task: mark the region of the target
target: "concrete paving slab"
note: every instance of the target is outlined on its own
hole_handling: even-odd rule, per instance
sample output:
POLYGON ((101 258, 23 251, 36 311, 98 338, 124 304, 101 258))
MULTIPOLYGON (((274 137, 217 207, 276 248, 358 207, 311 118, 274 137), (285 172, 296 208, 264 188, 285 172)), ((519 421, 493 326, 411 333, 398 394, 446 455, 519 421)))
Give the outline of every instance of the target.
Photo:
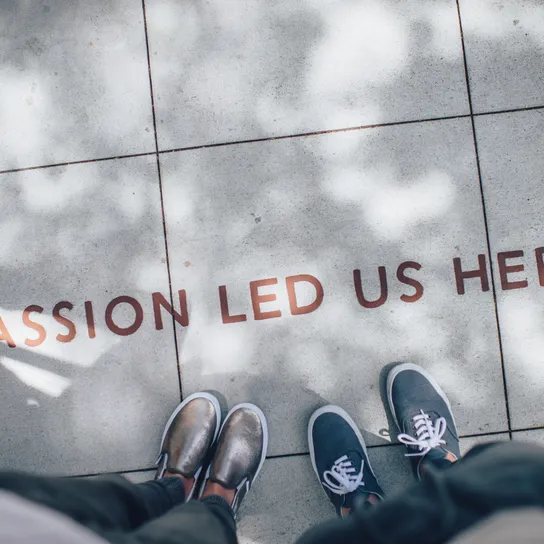
POLYGON ((136 484, 141 483, 148 481, 153 480, 155 475, 155 470, 145 470, 141 471, 122 473, 120 474, 131 482, 136 484))
POLYGON ((493 111, 534 106, 544 106, 544 81, 542 77, 542 67, 544 63, 544 6, 540 0, 521 2, 514 0, 460 0, 460 10, 466 51, 473 108, 475 112, 493 111))
POLYGON ((0 170, 114 156, 155 150, 142 6, 140 2, 99 0, 77 3, 67 0, 38 0, 31 2, 2 2, 0 6, 0 137, 2 152, 0 156, 0 170))
POLYGON ((163 330, 157 330, 152 297, 153 292, 169 293, 156 162, 154 157, 138 158, 43 169, 1 175, 0 224, 1 233, 0 264, 3 286, 0 313, 0 372, 2 383, 0 431, 2 438, 1 468, 65 475, 120 471, 153 466, 164 424, 179 400, 177 364, 171 319, 164 322, 163 330))
POLYGON ((509 441, 510 437, 508 433, 497 433, 499 434, 477 436, 473 437, 461 438, 460 443, 461 454, 464 456, 471 449, 476 445, 490 443, 500 441, 509 441))
POLYGON ((528 430, 515 432, 512 435, 512 439, 522 441, 529 442, 533 442, 544 445, 544 429, 536 429, 532 430, 528 430))
POLYGON ((464 271, 473 269, 487 249, 469 119, 459 119, 165 154, 161 158, 173 288, 186 291, 189 325, 178 337, 185 395, 202 388, 222 391, 231 404, 250 400, 262 406, 269 419, 271 431, 270 455, 307 452, 306 427, 311 411, 327 403, 341 404, 367 432, 368 444, 387 443, 391 440, 380 391, 380 375, 385 364, 400 360, 418 362, 433 372, 451 398, 461 434, 506 431, 505 406, 492 295, 483 291, 478 277, 464 281, 465 295, 458 294, 453 259, 458 258, 464 271), (407 286, 400 264, 410 262, 404 273, 419 282, 407 286), (379 278, 379 266, 388 284, 388 294, 379 278))
POLYGON ((160 149, 167 149, 380 123, 469 113, 458 17, 455 2, 440 0, 432 2, 383 0, 318 2, 314 0, 290 1, 252 0, 237 4, 214 0, 199 5, 168 0, 148 1, 148 25, 160 149))
POLYGON ((270 544, 293 542, 306 530, 318 522, 333 518, 334 511, 319 486, 308 455, 267 460, 253 488, 240 508, 239 517, 239 540, 241 544, 251 544, 263 542, 270 544))
POLYGON ((512 429, 544 425, 544 408, 542 404, 542 390, 544 382, 544 268, 542 254, 544 221, 541 211, 544 189, 542 174, 544 167, 542 148, 544 144, 544 111, 539 110, 478 118, 476 122, 491 247, 495 263, 495 275, 512 429), (499 263, 498 253, 503 254, 499 263))

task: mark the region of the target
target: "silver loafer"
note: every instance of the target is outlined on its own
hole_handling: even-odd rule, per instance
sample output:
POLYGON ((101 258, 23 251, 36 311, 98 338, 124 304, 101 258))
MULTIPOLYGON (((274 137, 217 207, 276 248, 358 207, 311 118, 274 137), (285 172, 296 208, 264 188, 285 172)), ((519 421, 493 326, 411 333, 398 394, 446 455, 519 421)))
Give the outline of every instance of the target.
POLYGON ((248 403, 244 403, 236 406, 231 409, 222 425, 215 452, 207 472, 202 488, 203 490, 208 480, 219 484, 227 489, 236 490, 231 508, 236 513, 243 499, 253 484, 265 461, 268 444, 268 428, 266 419, 262 411, 255 405, 248 403))
POLYGON ((165 472, 182 475, 188 478, 195 478, 195 483, 186 499, 187 502, 194 495, 198 479, 205 463, 208 451, 218 436, 221 424, 221 409, 218 399, 209 393, 199 392, 189 396, 174 410, 167 423, 163 434, 159 456, 157 460, 157 471, 154 479, 162 478, 165 472))

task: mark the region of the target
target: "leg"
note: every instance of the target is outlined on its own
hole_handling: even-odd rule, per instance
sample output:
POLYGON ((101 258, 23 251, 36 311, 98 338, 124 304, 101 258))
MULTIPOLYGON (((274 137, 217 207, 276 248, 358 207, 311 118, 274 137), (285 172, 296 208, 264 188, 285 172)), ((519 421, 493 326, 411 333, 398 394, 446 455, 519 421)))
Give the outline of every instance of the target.
POLYGON ((156 481, 135 485, 118 476, 110 476, 93 479, 77 478, 56 478, 35 476, 18 473, 0 473, 0 487, 18 494, 25 498, 61 512, 98 533, 119 533, 133 531, 149 521, 164 514, 173 507, 182 503, 194 493, 198 477, 204 465, 208 451, 219 431, 221 412, 217 399, 208 393, 197 393, 190 396, 175 409, 164 430, 161 446, 156 481))
POLYGON ((231 409, 221 428, 214 455, 204 478, 203 488, 199 495, 200 500, 178 506, 163 516, 146 524, 129 536, 137 542, 148 544, 156 543, 165 544, 183 543, 190 544, 237 544, 235 516, 246 494, 252 486, 265 460, 268 440, 267 423, 264 415, 260 409, 250 404, 241 404, 231 409))
POLYGON ((460 462, 459 439, 449 401, 437 382, 422 368, 412 364, 396 365, 390 372, 387 381, 388 403, 399 432, 398 439, 408 447, 407 455, 412 462, 414 473, 420 483, 394 498, 366 509, 357 508, 347 520, 330 522, 313 528, 302 537, 298 544, 317 544, 341 541, 348 544, 352 542, 378 543, 417 542, 421 544, 444 542, 477 522, 498 511, 518 507, 544 506, 544 448, 520 443, 501 443, 476 446, 460 462))
MULTIPOLYGON (((236 525, 233 512, 227 502, 218 497, 210 497, 199 501, 191 501, 176 507, 163 516, 146 524, 131 534, 129 542, 145 544, 237 544, 236 525)), ((113 537, 112 542, 118 542, 113 537)))
POLYGON ((421 544, 445 542, 476 523, 499 511, 527 507, 544 507, 544 448, 536 445, 513 442, 500 442, 475 451, 446 470, 429 468, 421 482, 401 494, 370 509, 356 510, 348 520, 334 521, 313 527, 299 540, 297 544, 323 544, 333 542, 353 542, 403 544, 407 542, 417 542, 421 544))
POLYGON ((530 444, 504 442, 480 449, 446 470, 429 468, 421 482, 401 494, 370 509, 356 510, 349 520, 331 522, 322 526, 315 527, 302 536, 298 544, 322 544, 339 541, 349 543, 363 541, 367 544, 387 542, 391 544, 413 542, 422 544, 444 542, 496 512, 527 507, 544 507, 544 448, 530 444))
POLYGON ((17 494, 22 497, 57 511, 98 532, 118 530, 131 531, 153 518, 161 515, 175 505, 183 502, 185 495, 182 481, 176 478, 170 478, 159 481, 136 485, 129 482, 120 476, 106 476, 93 479, 81 478, 68 478, 46 477, 14 472, 0 473, 0 488, 17 494))

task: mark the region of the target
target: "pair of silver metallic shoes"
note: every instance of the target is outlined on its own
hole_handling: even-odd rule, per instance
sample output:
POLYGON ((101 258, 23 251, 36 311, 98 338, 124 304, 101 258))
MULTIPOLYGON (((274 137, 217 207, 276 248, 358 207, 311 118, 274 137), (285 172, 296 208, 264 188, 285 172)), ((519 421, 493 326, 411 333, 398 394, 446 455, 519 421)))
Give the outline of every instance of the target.
POLYGON ((235 513, 255 480, 265 460, 268 443, 268 431, 266 418, 263 413, 257 406, 247 403, 239 404, 231 409, 221 425, 221 410, 219 402, 211 393, 201 392, 189 396, 173 412, 166 425, 163 435, 155 479, 161 479, 165 473, 178 474, 195 481, 186 501, 194 497, 200 497, 208 481, 214 482, 229 490, 235 491, 231 507, 235 513))

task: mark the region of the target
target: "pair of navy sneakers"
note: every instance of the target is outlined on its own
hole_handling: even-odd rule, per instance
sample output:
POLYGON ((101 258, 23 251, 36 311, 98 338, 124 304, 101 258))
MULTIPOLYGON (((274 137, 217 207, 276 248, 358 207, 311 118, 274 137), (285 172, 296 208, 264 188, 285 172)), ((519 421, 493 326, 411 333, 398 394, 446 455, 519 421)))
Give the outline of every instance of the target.
MULTIPOLYGON (((387 397, 389 408, 398 431, 398 441, 406 446, 416 478, 420 479, 427 465, 443 468, 460 458, 459 439, 449 400, 433 377, 422 368, 409 362, 393 366, 387 377, 387 397)), ((326 494, 334 506, 338 515, 342 518, 360 503, 366 505, 383 500, 384 494, 369 461, 366 445, 360 431, 348 413, 338 406, 328 405, 317 410, 311 417, 308 428, 308 440, 313 467, 326 494)))

